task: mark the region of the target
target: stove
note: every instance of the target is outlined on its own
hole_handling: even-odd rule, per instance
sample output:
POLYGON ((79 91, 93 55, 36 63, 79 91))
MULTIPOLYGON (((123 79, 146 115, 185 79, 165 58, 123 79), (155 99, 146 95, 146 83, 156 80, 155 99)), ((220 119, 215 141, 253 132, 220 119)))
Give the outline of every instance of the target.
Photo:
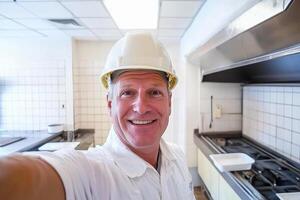
POLYGON ((255 162, 250 170, 231 172, 239 182, 242 183, 242 187, 258 199, 279 200, 276 193, 283 193, 300 192, 300 166, 296 163, 290 161, 282 156, 275 154, 245 138, 210 138, 206 136, 207 140, 221 153, 244 153, 248 155, 253 158, 255 162))

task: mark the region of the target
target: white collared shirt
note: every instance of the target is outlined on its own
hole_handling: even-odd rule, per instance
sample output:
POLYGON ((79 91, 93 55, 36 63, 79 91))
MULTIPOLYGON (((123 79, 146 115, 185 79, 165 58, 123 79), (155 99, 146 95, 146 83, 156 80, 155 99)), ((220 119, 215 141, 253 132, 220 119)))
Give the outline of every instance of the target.
POLYGON ((62 180, 65 188, 67 200, 141 200, 154 200, 158 199, 167 200, 195 200, 192 187, 192 180, 185 162, 184 154, 178 146, 173 145, 166 143, 162 138, 160 144, 161 159, 160 174, 149 164, 131 151, 121 142, 112 128, 106 142, 102 147, 83 152, 71 150, 67 151, 59 151, 52 153, 39 153, 39 156, 55 168, 62 180))

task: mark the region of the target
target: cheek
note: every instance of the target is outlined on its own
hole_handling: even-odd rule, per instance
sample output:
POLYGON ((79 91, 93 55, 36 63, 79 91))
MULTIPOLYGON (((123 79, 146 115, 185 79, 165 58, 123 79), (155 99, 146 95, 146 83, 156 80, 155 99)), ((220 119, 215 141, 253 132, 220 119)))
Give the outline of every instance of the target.
POLYGON ((122 121, 122 119, 127 112, 128 112, 129 106, 126 102, 122 102, 121 101, 114 103, 114 104, 112 108, 112 113, 114 114, 112 114, 115 119, 117 118, 119 122, 121 119, 122 121))
POLYGON ((166 118, 168 118, 171 112, 171 110, 169 102, 163 102, 165 103, 161 103, 158 107, 157 105, 156 109, 161 115, 162 116, 166 118))

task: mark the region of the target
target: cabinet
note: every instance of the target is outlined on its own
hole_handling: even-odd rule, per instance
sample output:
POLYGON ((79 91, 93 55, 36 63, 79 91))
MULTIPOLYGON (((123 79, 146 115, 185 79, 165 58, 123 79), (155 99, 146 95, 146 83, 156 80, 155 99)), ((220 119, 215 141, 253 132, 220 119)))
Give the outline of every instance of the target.
POLYGON ((219 198, 220 196, 219 200, 240 200, 240 198, 233 190, 229 185, 220 174, 219 176, 219 198))
POLYGON ((241 200, 240 198, 229 185, 219 173, 218 171, 203 153, 198 149, 198 172, 207 188, 208 189, 211 196, 214 200, 241 200))

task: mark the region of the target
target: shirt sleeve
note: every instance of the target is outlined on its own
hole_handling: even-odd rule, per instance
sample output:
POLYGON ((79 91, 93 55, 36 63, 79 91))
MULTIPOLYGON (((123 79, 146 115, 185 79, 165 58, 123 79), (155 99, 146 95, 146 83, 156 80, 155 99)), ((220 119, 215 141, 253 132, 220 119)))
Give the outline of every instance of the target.
POLYGON ((58 173, 63 183, 66 195, 66 200, 89 200, 94 199, 92 191, 92 186, 95 185, 94 175, 94 171, 84 153, 79 151, 71 150, 62 150, 64 151, 50 152, 44 152, 38 153, 39 157, 51 165, 58 173))

